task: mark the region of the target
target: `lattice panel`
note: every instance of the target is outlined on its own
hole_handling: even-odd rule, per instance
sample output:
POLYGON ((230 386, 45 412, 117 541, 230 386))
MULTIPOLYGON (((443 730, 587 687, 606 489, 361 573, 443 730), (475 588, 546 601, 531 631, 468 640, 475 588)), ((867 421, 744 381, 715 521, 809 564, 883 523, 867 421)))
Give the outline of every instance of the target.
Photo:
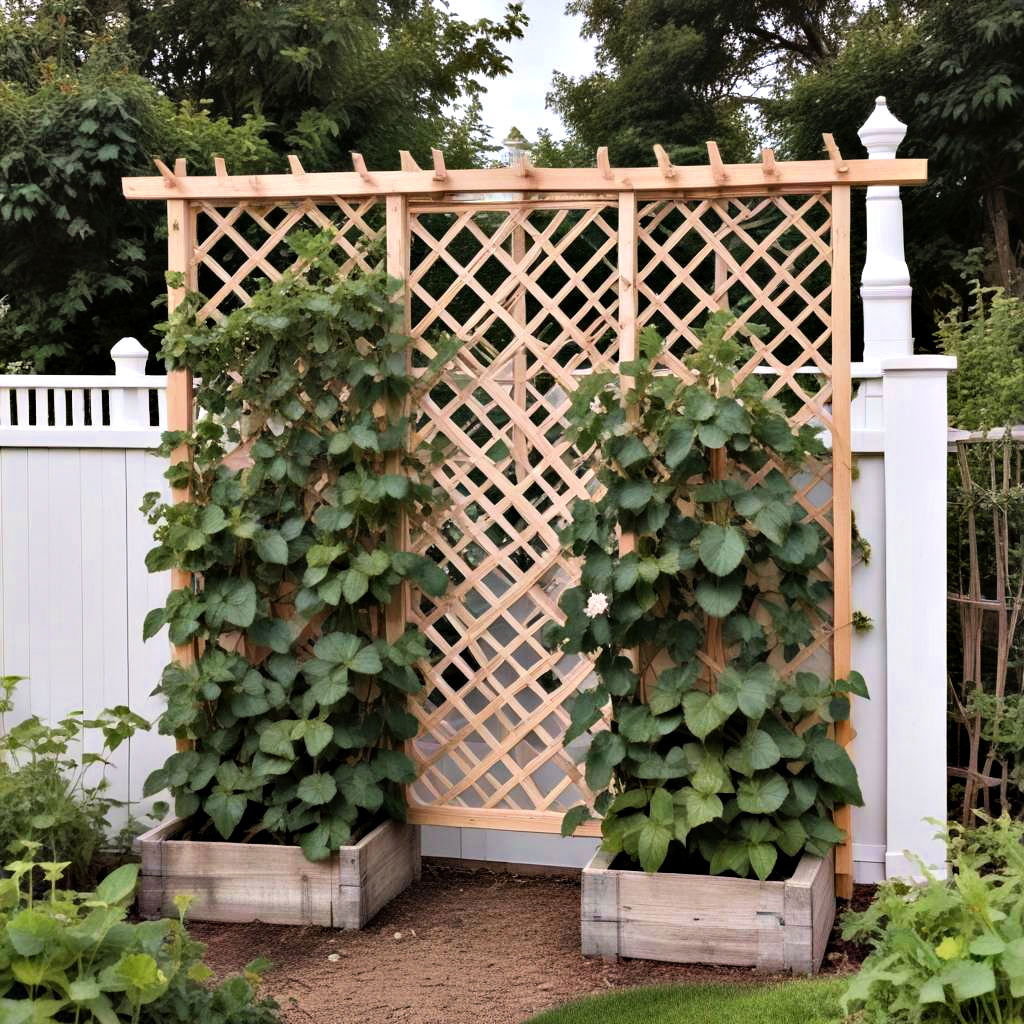
MULTIPOLYGON (((740 372, 766 374, 768 391, 782 402, 792 422, 832 428, 831 204, 828 193, 701 200, 651 199, 637 205, 634 283, 619 277, 634 261, 619 254, 617 210, 605 204, 486 206, 422 204, 409 217, 411 265, 408 281, 411 331, 426 357, 438 332, 451 332, 464 342, 455 364, 419 410, 418 430, 426 440, 442 434, 451 450, 434 475, 453 501, 447 521, 422 543, 448 570, 452 587, 441 605, 425 599, 411 614, 436 649, 426 701, 413 707, 423 727, 413 749, 422 774, 410 791, 412 806, 431 809, 431 820, 539 828, 587 795, 577 766, 585 740, 564 751, 560 738, 568 718, 565 701, 592 676, 590 661, 547 651, 540 638, 545 622, 558 617, 557 598, 577 570, 559 555, 556 523, 594 483, 576 474, 576 455, 562 438, 569 394, 580 374, 616 366, 619 354, 620 297, 631 284, 636 292, 636 328, 652 325, 667 339, 665 371, 686 374, 681 360, 699 343, 697 332, 708 313, 729 306, 738 317, 738 331, 755 322, 769 329, 763 340, 748 335, 754 354, 740 372)), ((806 516, 833 537, 832 466, 827 462, 794 481, 806 516)), ((786 674, 801 668, 827 673, 832 669, 832 604, 825 602, 811 642, 789 659, 777 653, 777 667, 786 674)), ((831 556, 822 576, 833 577, 831 556)))
MULTIPOLYGON (((830 193, 803 196, 785 195, 686 200, 658 199, 639 203, 637 233, 638 326, 654 326, 666 340, 665 370, 686 376, 682 360, 699 345, 697 330, 710 312, 729 307, 737 317, 737 329, 754 351, 737 376, 741 379, 752 373, 764 376, 768 394, 780 400, 794 426, 810 422, 829 431, 832 427, 832 254, 830 193), (768 328, 762 339, 744 329, 749 323, 768 328)), ((805 520, 820 524, 829 538, 829 558, 821 568, 822 577, 831 584, 833 576, 832 464, 827 460, 795 480, 796 498, 806 511, 805 520)), ((821 606, 812 641, 789 659, 778 649, 771 658, 783 675, 802 669, 829 674, 832 668, 832 600, 821 606)), ((788 471, 772 460, 751 479, 756 483, 774 469, 788 471)), ((757 611, 767 627, 773 621, 766 606, 757 611)))
POLYGON ((219 320, 233 309, 248 303, 262 280, 277 280, 283 271, 301 265, 287 241, 294 231, 334 231, 334 241, 344 255, 343 266, 345 273, 357 266, 366 269, 382 265, 385 231, 383 204, 377 197, 348 200, 335 196, 331 205, 308 200, 262 205, 253 200, 244 200, 226 209, 205 201, 192 206, 196 222, 192 264, 195 286, 207 299, 199 315, 219 320))
POLYGON ((575 499, 587 495, 591 481, 576 472, 576 455, 563 437, 570 394, 579 375, 614 364, 617 351, 618 288, 616 210, 603 204, 583 204, 566 209, 426 207, 411 216, 412 268, 409 278, 412 332, 427 353, 436 331, 450 331, 465 342, 452 369, 423 403, 417 428, 426 439, 441 434, 451 446, 451 454, 436 470, 436 481, 453 499, 448 518, 425 542, 449 573, 452 588, 442 605, 424 600, 413 616, 437 650, 426 701, 414 709, 423 727, 414 749, 422 772, 411 793, 412 804, 537 814, 565 811, 583 796, 578 749, 564 750, 560 740, 569 718, 564 703, 591 675, 589 660, 547 651, 540 636, 546 623, 559 617, 558 597, 573 571, 561 559, 556 529, 575 499))

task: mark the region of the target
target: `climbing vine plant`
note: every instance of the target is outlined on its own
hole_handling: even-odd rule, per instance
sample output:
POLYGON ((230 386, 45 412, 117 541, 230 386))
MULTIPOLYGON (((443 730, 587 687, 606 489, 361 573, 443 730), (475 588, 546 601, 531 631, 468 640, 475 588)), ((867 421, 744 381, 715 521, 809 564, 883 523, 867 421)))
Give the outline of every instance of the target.
MULTIPOLYGON (((736 371, 751 353, 726 311, 708 317, 698 349, 685 361, 692 379, 656 372, 663 341, 651 329, 640 334, 640 357, 621 366, 621 377, 599 372, 584 379, 572 398, 572 437, 601 484, 600 497, 576 502, 561 537, 568 551, 582 560, 581 584, 561 595, 564 624, 549 627, 548 641, 568 653, 594 654, 597 684, 576 696, 565 744, 592 732, 584 772, 602 822, 605 850, 625 853, 649 872, 702 860, 711 872, 766 878, 803 850, 823 856, 846 836, 831 820, 837 805, 862 803, 854 764, 831 735, 831 725, 850 716, 850 693, 867 696, 864 680, 855 671, 838 681, 804 670, 787 676, 785 666, 814 641, 816 627, 828 626, 823 608, 831 589, 819 569, 826 558, 824 530, 798 504, 791 479, 825 453, 814 427, 792 428, 782 408, 753 374, 738 380, 736 371)), ((569 835, 592 814, 583 804, 567 812, 562 831, 569 835)))
POLYGON ((174 753, 146 782, 147 795, 171 788, 177 815, 192 819, 194 831, 228 839, 297 842, 312 861, 325 857, 379 816, 404 817, 403 786, 414 778, 414 766, 401 747, 418 729, 405 704, 423 685, 415 664, 428 655, 425 638, 414 628, 385 629, 386 616, 407 583, 437 598, 446 590, 447 576, 430 558, 404 550, 394 526, 404 520, 413 532, 443 499, 427 481, 430 449, 410 450, 409 424, 400 409, 415 402, 451 353, 444 342, 433 365, 417 378, 408 371, 409 338, 392 330, 400 311, 392 299, 400 283, 377 271, 342 277, 327 234, 288 238, 305 267, 261 288, 249 303, 217 323, 196 323, 202 297, 189 296, 167 323, 161 354, 171 370, 187 366, 200 382, 195 398, 202 415, 192 431, 164 434, 164 455, 186 443, 192 459, 172 465, 167 475, 173 487, 189 487, 190 500, 170 505, 149 494, 145 504, 158 542, 146 558, 151 571, 179 568, 194 573, 201 584, 175 590, 145 621, 147 637, 167 624, 172 643, 197 645, 195 664, 169 663, 157 689, 167 700, 160 731, 193 741, 192 748, 174 753))

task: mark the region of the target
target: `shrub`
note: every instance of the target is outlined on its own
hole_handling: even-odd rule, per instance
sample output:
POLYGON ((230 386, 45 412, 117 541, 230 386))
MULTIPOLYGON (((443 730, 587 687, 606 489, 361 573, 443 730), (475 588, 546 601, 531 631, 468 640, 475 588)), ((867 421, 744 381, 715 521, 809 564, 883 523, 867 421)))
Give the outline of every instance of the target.
POLYGON ((921 864, 926 881, 916 886, 893 880, 881 885, 873 903, 865 912, 848 914, 844 920, 843 937, 869 941, 874 949, 843 997, 846 1010, 862 1009, 866 1024, 927 1021, 931 1024, 988 1024, 1019 1021, 1024 1013, 1024 862, 1024 825, 1005 816, 970 830, 954 824, 946 834, 953 871, 950 880, 939 880, 921 864))
POLYGON ((36 1024, 40 1022, 97 1022, 101 1024, 163 1024, 201 1021, 205 1024, 274 1024, 278 1019, 275 1002, 257 997, 256 984, 267 964, 254 961, 243 975, 229 979, 214 988, 206 985, 213 973, 202 963, 203 945, 189 939, 182 918, 129 924, 126 913, 135 891, 139 865, 123 865, 101 881, 93 892, 80 893, 58 887, 67 863, 34 861, 39 844, 24 842, 28 857, 5 865, 11 876, 0 880, 0 1020, 5 1024, 36 1024), (45 896, 35 896, 37 875, 47 882, 45 896))
POLYGON ((47 725, 34 715, 9 728, 5 718, 14 708, 14 692, 22 677, 8 676, 0 679, 0 855, 10 853, 16 841, 25 837, 37 843, 51 861, 67 861, 69 880, 78 887, 90 883, 95 853, 109 845, 110 812, 125 805, 110 794, 106 773, 110 755, 138 729, 149 729, 149 723, 123 706, 101 712, 96 719, 85 719, 81 712, 73 712, 56 725, 47 725), (103 739, 99 751, 85 752, 89 732, 98 731, 103 739))
POLYGON ((437 597, 446 590, 447 576, 430 558, 407 550, 396 524, 420 525, 443 498, 429 483, 428 450, 409 451, 409 422, 398 410, 431 385, 431 369, 414 378, 409 363, 411 339, 392 331, 400 310, 391 299, 399 284, 378 271, 344 276, 330 234, 289 238, 304 263, 305 273, 287 272, 218 324, 195 322, 202 299, 194 295, 173 316, 161 351, 170 370, 187 366, 202 380, 196 398, 203 415, 192 431, 164 435, 164 453, 187 443, 193 458, 170 466, 171 485, 190 488, 190 501, 169 505, 146 499, 158 543, 146 558, 151 571, 179 568, 199 575, 203 586, 178 588, 145 621, 148 636, 166 624, 174 644, 199 644, 194 665, 169 664, 158 689, 168 700, 160 731, 193 740, 195 748, 175 753, 146 782, 147 795, 171 787, 178 816, 191 817, 202 834, 247 840, 261 833, 281 842, 298 843, 310 860, 323 859, 380 816, 405 817, 404 784, 414 779, 414 766, 402 747, 418 730, 406 701, 423 687, 415 663, 429 655, 425 637, 413 627, 386 634, 388 610, 410 583, 437 597))
MULTIPOLYGON (((627 854, 649 872, 660 869, 674 845, 709 864, 711 872, 769 877, 781 854, 794 858, 803 850, 823 856, 846 835, 831 820, 836 805, 862 802, 856 772, 847 752, 830 736, 830 726, 849 717, 851 692, 867 696, 860 675, 834 681, 811 672, 809 659, 787 680, 787 664, 815 642, 815 631, 830 627, 824 608, 831 590, 819 569, 826 557, 824 532, 796 500, 790 476, 803 471, 811 480, 823 449, 812 427, 791 428, 783 409, 753 374, 737 382, 736 371, 751 351, 734 336, 732 315, 717 312, 708 319, 699 350, 685 360, 690 378, 655 372, 663 341, 651 330, 640 335, 641 358, 622 365, 628 388, 609 372, 590 375, 574 393, 571 417, 576 445, 587 457, 603 489, 600 498, 577 501, 561 537, 570 553, 583 559, 581 585, 566 591, 560 601, 566 623, 548 630, 548 641, 568 653, 595 653, 598 685, 577 695, 565 739, 569 744, 600 723, 610 702, 610 728, 595 730, 586 755, 586 780, 602 818, 603 849, 627 854), (631 550, 620 549, 619 536, 631 538, 631 550)), ((568 834, 590 815, 587 806, 571 809, 562 827, 568 834)))
POLYGON ((973 303, 964 315, 956 308, 939 321, 936 340, 944 352, 958 357, 957 371, 949 380, 949 410, 951 422, 960 429, 975 430, 1024 423, 1024 300, 1006 294, 1000 288, 986 288, 976 281, 972 291, 973 303))

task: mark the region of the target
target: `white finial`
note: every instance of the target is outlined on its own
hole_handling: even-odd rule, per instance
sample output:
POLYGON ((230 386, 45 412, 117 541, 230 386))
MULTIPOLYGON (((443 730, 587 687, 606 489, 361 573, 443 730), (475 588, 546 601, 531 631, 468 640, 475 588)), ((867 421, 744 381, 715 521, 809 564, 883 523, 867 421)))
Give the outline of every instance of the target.
POLYGON ((889 110, 884 96, 877 96, 875 103, 875 107, 870 116, 858 132, 859 138, 868 152, 870 158, 876 159, 893 158, 907 131, 907 126, 898 120, 889 110))
POLYGON ((133 375, 145 375, 148 358, 148 353, 144 346, 136 339, 132 337, 125 337, 118 341, 111 349, 111 356, 115 366, 115 372, 116 376, 133 375))

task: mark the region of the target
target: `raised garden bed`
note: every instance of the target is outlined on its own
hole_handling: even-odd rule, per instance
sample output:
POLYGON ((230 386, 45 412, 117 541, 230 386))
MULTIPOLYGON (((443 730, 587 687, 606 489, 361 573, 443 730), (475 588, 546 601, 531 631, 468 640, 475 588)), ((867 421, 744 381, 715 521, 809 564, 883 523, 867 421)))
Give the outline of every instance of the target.
POLYGON ((612 869, 614 855, 599 850, 584 870, 582 878, 582 950, 585 955, 640 958, 683 963, 700 963, 754 967, 768 971, 788 970, 800 974, 816 973, 821 964, 835 916, 833 853, 823 859, 804 854, 790 879, 772 881, 665 872, 650 874, 641 871, 612 869))
POLYGON ((420 845, 417 827, 392 821, 381 823, 354 845, 344 847, 324 861, 309 862, 297 846, 195 841, 175 838, 188 823, 175 818, 144 833, 135 843, 142 860, 138 908, 143 917, 177 916, 174 896, 187 893, 195 898, 188 911, 190 920, 220 922, 262 922, 270 924, 313 925, 345 929, 360 929, 390 901, 420 877, 420 845))

